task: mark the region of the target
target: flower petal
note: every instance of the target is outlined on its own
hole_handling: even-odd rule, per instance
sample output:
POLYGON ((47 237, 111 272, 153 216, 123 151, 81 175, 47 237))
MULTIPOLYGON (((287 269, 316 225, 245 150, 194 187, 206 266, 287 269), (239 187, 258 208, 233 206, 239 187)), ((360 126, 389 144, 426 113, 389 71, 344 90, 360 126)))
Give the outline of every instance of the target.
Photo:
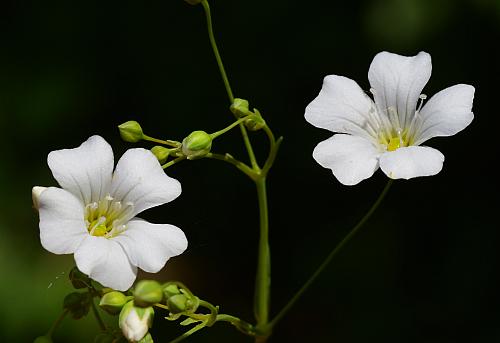
POLYGON ((135 218, 128 223, 126 231, 115 237, 113 239, 121 244, 123 248, 126 252, 132 264, 137 266, 146 272, 155 273, 162 269, 169 258, 181 254, 187 247, 187 240, 185 235, 182 230, 172 225, 166 224, 153 224, 141 219, 135 218))
POLYGON ((451 136, 462 130, 472 122, 474 116, 471 111, 475 90, 473 86, 462 84, 458 84, 443 90, 435 94, 425 105, 420 112, 421 128, 417 134, 417 138, 414 144, 418 145, 433 137, 444 136, 451 136))
POLYGON ((399 124, 401 128, 408 127, 414 115, 419 97, 423 88, 430 78, 432 68, 430 55, 422 51, 415 56, 409 57, 386 52, 381 52, 375 56, 370 66, 368 74, 369 81, 374 93, 374 98, 379 110, 382 115, 387 115, 389 107, 396 110, 399 118, 399 124))
POLYGON ((363 91, 355 81, 345 77, 334 75, 330 75, 324 78, 323 86, 319 94, 307 107, 305 113, 305 119, 314 126, 332 131, 332 132, 347 133, 366 137, 370 137, 366 130, 369 112, 374 108, 372 100, 363 91))
POLYGON ((80 245, 76 251, 74 256, 78 269, 103 285, 103 286, 112 288, 116 290, 125 291, 131 287, 136 277, 137 272, 137 268, 131 264, 125 252, 118 243, 110 239, 88 235, 80 245))
POLYGON ((116 167, 113 177, 111 189, 111 195, 117 200, 127 203, 133 203, 134 207, 134 211, 130 214, 130 218, 146 209, 160 205, 171 201, 180 195, 181 191, 181 185, 177 180, 167 176, 161 167, 156 157, 148 150, 140 148, 128 150, 120 159, 116 167))
POLYGON ((109 191, 114 162, 112 148, 101 136, 92 136, 77 148, 52 151, 48 156, 48 164, 55 178, 62 187, 81 199, 84 204, 88 204, 104 197, 109 191))
POLYGON ((38 201, 40 220, 40 237, 42 246, 47 250, 56 254, 64 254, 73 253, 81 242, 88 234, 84 220, 83 208, 81 202, 72 194, 65 190, 55 187, 51 187, 44 190, 39 196, 38 201))
POLYGON ((409 147, 403 147, 391 152, 386 152, 380 156, 380 166, 383 171, 389 178, 396 179, 408 179, 421 176, 429 176, 434 175, 440 172, 442 168, 444 160, 443 154, 437 150, 426 146, 411 146, 409 147))
POLYGON ((322 167, 331 169, 335 177, 344 185, 354 185, 365 179, 371 177, 378 167, 378 160, 379 152, 377 147, 371 142, 363 138, 349 135, 337 134, 327 140, 319 143, 313 151, 313 157, 322 167))

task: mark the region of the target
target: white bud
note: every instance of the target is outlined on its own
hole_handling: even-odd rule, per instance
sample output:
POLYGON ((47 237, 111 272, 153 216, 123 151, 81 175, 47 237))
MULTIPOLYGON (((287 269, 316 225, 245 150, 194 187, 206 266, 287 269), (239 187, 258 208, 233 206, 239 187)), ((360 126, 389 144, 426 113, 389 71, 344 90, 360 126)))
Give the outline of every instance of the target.
POLYGON ((141 340, 147 333, 152 324, 153 314, 154 316, 154 311, 152 307, 144 308, 138 308, 133 305, 133 301, 129 301, 122 309, 119 320, 119 325, 125 338, 131 342, 137 342, 141 340))

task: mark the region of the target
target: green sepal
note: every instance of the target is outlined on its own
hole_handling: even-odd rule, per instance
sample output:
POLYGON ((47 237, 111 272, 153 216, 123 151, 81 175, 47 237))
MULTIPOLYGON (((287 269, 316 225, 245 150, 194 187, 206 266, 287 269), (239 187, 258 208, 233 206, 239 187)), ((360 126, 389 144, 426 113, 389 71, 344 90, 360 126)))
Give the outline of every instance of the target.
POLYGON ((119 314, 121 310, 126 303, 133 298, 130 296, 126 296, 122 293, 118 291, 112 291, 104 294, 101 298, 99 305, 101 308, 110 314, 114 315, 119 314))
POLYGON ((249 103, 247 100, 239 98, 235 98, 233 102, 230 107, 230 111, 237 117, 240 118, 246 116, 251 113, 249 109, 249 103))
POLYGON ((180 325, 185 326, 200 322, 203 322, 200 320, 196 320, 192 318, 189 317, 187 318, 181 322, 180 321, 180 325))
POLYGON ((254 108, 254 114, 248 116, 248 117, 244 122, 245 125, 248 130, 252 131, 256 131, 261 129, 266 126, 266 122, 265 121, 258 110, 254 108))
POLYGON ((139 343, 154 343, 153 339, 150 333, 149 332, 139 341, 137 342, 139 343))
POLYGON ((167 283, 163 285, 163 292, 166 300, 172 296, 176 295, 181 294, 181 293, 177 285, 173 283, 167 283))

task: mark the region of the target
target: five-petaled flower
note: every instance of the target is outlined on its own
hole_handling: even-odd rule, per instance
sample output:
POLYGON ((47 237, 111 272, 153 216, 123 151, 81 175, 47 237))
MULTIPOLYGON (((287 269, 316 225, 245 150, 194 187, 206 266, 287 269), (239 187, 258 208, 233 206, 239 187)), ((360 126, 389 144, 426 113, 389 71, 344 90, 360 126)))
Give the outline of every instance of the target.
POLYGON ((177 198, 181 192, 181 186, 179 182, 165 174, 156 158, 150 151, 143 149, 129 149, 119 160, 113 173, 114 159, 111 146, 100 136, 92 136, 78 148, 53 151, 48 155, 48 164, 55 178, 63 188, 51 187, 47 188, 35 187, 33 191, 34 201, 40 216, 40 236, 43 247, 54 254, 68 254, 73 253, 78 269, 106 287, 124 291, 130 288, 136 277, 138 267, 147 272, 158 272, 165 264, 170 257, 181 254, 187 247, 187 241, 183 232, 175 226, 166 224, 153 224, 136 217, 137 214, 149 208, 164 204, 177 198))
POLYGON ((422 104, 426 97, 421 91, 431 76, 431 56, 423 51, 412 58, 382 51, 373 58, 368 74, 374 101, 351 79, 335 75, 325 77, 321 93, 306 107, 305 118, 312 125, 338 133, 317 145, 312 155, 321 166, 331 169, 336 178, 345 185, 353 185, 372 176, 379 166, 388 177, 395 179, 409 179, 413 177, 435 175, 442 169, 444 157, 439 151, 421 144, 434 137, 454 135, 470 124, 473 119, 472 107, 474 87, 464 84, 455 85, 438 92, 422 108, 422 104))

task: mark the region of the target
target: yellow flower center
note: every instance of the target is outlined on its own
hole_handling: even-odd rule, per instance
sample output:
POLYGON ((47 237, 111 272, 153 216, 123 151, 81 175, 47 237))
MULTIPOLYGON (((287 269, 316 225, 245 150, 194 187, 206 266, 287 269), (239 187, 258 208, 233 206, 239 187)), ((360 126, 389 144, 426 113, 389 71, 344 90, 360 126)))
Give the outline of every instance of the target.
POLYGON ((126 229, 125 225, 131 217, 134 207, 132 203, 123 204, 119 201, 115 201, 109 194, 103 199, 102 199, 97 202, 93 202, 85 206, 85 220, 89 234, 96 236, 108 238, 114 237, 126 229))

